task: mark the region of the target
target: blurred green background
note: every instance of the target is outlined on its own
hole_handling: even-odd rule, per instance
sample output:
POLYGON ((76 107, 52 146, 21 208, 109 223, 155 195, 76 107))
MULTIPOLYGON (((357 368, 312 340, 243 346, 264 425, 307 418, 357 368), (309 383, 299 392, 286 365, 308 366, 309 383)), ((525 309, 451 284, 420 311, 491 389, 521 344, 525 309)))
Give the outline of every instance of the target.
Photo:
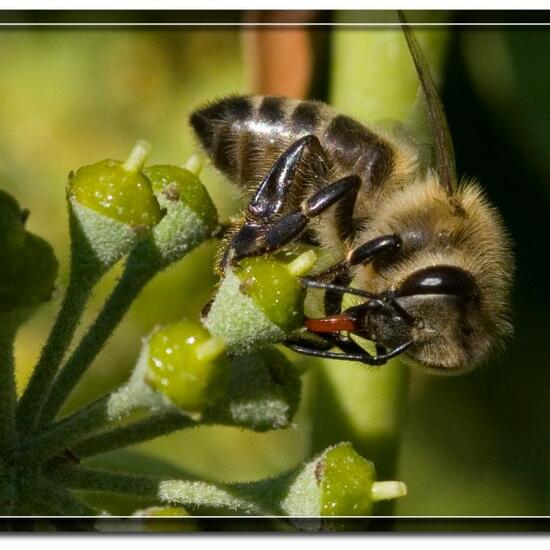
MULTIPOLYGON (((409 495, 396 504, 397 515, 550 515, 550 369, 545 341, 550 327, 550 287, 546 285, 549 264, 546 239, 550 234, 550 76, 547 65, 550 54, 550 30, 543 28, 460 28, 454 30, 446 65, 443 95, 455 144, 459 173, 478 177, 503 214, 515 242, 517 266, 514 306, 515 335, 502 353, 484 368, 460 377, 442 378, 413 371, 397 477, 408 483, 409 495)), ((64 187, 68 171, 105 158, 124 158, 136 140, 144 137, 153 144, 150 163, 183 163, 196 146, 186 120, 191 110, 209 99, 247 89, 238 29, 183 28, 148 30, 106 28, 84 29, 0 29, 0 184, 32 212, 27 227, 52 242, 62 265, 60 288, 67 282, 68 248, 64 187)), ((204 428, 173 434, 138 447, 140 452, 201 477, 226 481, 252 479, 277 473, 308 457, 309 434, 307 409, 302 408, 293 429, 260 435, 228 428, 204 428)), ((207 244, 157 278, 145 290, 75 393, 68 407, 74 407, 112 388, 127 377, 139 350, 140 340, 154 325, 187 316, 195 317, 212 292, 214 244, 207 244)), ((22 329, 17 342, 18 389, 24 386, 59 303, 59 296, 22 329)), ((209 166, 202 174, 223 219, 238 211, 238 197, 209 166)), ((102 457, 101 464, 124 464, 141 472, 156 467, 125 452, 102 457)), ((94 317, 118 272, 110 274, 96 289, 85 323, 94 317)))

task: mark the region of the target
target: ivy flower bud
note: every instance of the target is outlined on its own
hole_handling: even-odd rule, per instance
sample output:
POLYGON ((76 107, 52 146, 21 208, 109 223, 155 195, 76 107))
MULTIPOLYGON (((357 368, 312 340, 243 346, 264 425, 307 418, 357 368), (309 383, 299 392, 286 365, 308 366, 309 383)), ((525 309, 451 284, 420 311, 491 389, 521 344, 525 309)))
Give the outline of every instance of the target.
POLYGON ((139 238, 161 220, 161 210, 153 192, 150 181, 142 172, 142 167, 150 147, 146 142, 138 142, 125 162, 110 160, 105 160, 92 165, 83 167, 69 175, 67 190, 71 216, 71 227, 73 242, 73 252, 81 262, 100 271, 104 271, 132 248, 139 238))
POLYGON ((234 354, 245 354, 264 345, 283 341, 287 334, 300 327, 303 319, 303 307, 305 292, 299 281, 299 277, 307 273, 313 266, 317 258, 315 253, 311 250, 299 256, 290 263, 286 263, 272 256, 263 256, 243 259, 236 268, 228 270, 220 286, 204 323, 212 333, 224 339, 230 352, 234 354))
POLYGON ((196 174, 187 169, 171 165, 156 165, 143 170, 151 182, 153 190, 161 206, 168 207, 175 200, 179 200, 195 213, 202 223, 212 231, 218 226, 217 212, 208 192, 196 174))
POLYGON ((187 412, 201 412, 209 405, 217 401, 224 393, 228 380, 229 364, 225 357, 225 345, 220 339, 211 336, 205 328, 198 323, 184 320, 159 328, 152 333, 147 341, 148 355, 146 382, 153 388, 166 396, 173 405, 187 412))
POLYGON ((2 267, 0 271, 0 312, 4 315, 19 312, 23 313, 30 310, 51 298, 58 271, 58 263, 51 247, 46 241, 24 229, 25 212, 21 211, 16 201, 5 192, 0 192, 0 256, 2 267))
POLYGON ((0 190, 0 249, 3 254, 8 254, 24 245, 25 233, 24 223, 27 213, 21 210, 16 200, 4 191, 0 190))
POLYGON ((141 525, 141 529, 135 529, 147 532, 191 532, 198 531, 198 527, 195 519, 191 517, 188 511, 184 508, 180 506, 153 506, 148 508, 136 511, 131 515, 142 518, 141 525))
POLYGON ((142 271, 148 272, 157 271, 180 259, 187 253, 212 235, 218 226, 217 212, 206 189, 195 174, 186 169, 168 165, 158 165, 147 168, 144 172, 151 182, 153 191, 160 205, 165 211, 165 215, 145 240, 133 251, 128 263, 129 267, 138 275, 142 271))
POLYGON ((258 431, 286 428, 290 426, 300 400, 301 384, 299 375, 294 365, 283 353, 272 347, 268 347, 249 355, 238 356, 231 359, 231 372, 228 388, 222 399, 205 411, 204 422, 214 424, 231 425, 258 431))
POLYGON ((327 449, 312 461, 303 466, 300 473, 293 478, 283 505, 286 514, 300 516, 368 516, 372 514, 374 502, 406 496, 406 484, 395 481, 376 482, 376 472, 374 464, 360 456, 350 443, 341 443, 327 449))

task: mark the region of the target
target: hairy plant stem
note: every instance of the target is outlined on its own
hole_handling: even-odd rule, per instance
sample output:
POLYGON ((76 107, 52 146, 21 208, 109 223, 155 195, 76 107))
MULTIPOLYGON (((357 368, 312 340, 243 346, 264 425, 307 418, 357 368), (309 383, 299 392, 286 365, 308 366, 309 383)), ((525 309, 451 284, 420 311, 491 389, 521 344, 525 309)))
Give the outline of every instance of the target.
POLYGON ((157 437, 171 433, 176 430, 196 426, 197 423, 188 416, 175 411, 163 411, 152 414, 148 417, 129 424, 104 431, 88 437, 76 445, 72 449, 79 458, 97 455, 153 439, 157 437))
MULTIPOLYGON (((379 475, 383 478, 394 479, 408 385, 408 372, 398 360, 390 361, 387 365, 374 369, 362 365, 323 360, 314 374, 312 451, 316 453, 328 445, 344 439, 350 440, 359 452, 375 462, 379 475)), ((391 29, 335 29, 333 36, 331 102, 337 109, 367 124, 384 119, 407 122, 417 136, 426 131, 423 115, 423 98, 419 93, 419 84, 402 30, 396 27, 391 29)), ((440 68, 446 44, 447 30, 414 30, 432 67, 440 68)), ((354 12, 341 12, 336 19, 341 22, 354 22, 354 12)), ((391 503, 379 508, 379 513, 390 513, 391 503)), ((358 16, 364 18, 364 12, 358 16)))
POLYGON ((16 459, 20 462, 37 465, 62 452, 100 427, 109 420, 108 407, 110 396, 106 396, 94 402, 70 416, 42 430, 37 434, 21 441, 16 451, 16 459))
MULTIPOLYGON (((274 513, 260 505, 244 491, 239 486, 234 488, 225 484, 217 484, 200 481, 175 480, 99 470, 78 466, 66 466, 47 472, 51 479, 60 484, 65 488, 140 496, 150 498, 157 502, 168 504, 181 504, 185 506, 196 507, 201 506, 229 511, 232 513, 259 514, 274 513)), ((242 488, 247 485, 241 484, 242 488)))
POLYGON ((162 478, 153 478, 146 476, 100 470, 90 468, 83 466, 64 466, 59 468, 55 468, 47 472, 50 479, 68 489, 73 489, 97 491, 124 494, 147 497, 156 497, 158 493, 158 485, 162 478))
POLYGON ((22 511, 29 515, 87 516, 96 516, 99 511, 82 502, 71 494, 70 492, 59 483, 41 475, 32 475, 26 481, 21 496, 21 505, 22 511))
POLYGON ((148 268, 142 269, 125 269, 124 273, 96 319, 86 333, 57 376, 40 417, 40 423, 44 425, 51 421, 56 415, 64 402, 120 322, 133 302, 147 283, 158 271, 155 265, 148 268))
POLYGON ((79 277, 73 272, 60 309, 37 364, 17 407, 17 427, 23 433, 30 433, 33 429, 58 369, 71 342, 75 330, 81 317, 89 295, 97 279, 96 277, 79 277))
POLYGON ((14 354, 14 342, 17 329, 17 323, 10 320, 4 322, 0 320, 0 432, 0 457, 16 443, 16 422, 15 415, 17 399, 16 392, 14 354))

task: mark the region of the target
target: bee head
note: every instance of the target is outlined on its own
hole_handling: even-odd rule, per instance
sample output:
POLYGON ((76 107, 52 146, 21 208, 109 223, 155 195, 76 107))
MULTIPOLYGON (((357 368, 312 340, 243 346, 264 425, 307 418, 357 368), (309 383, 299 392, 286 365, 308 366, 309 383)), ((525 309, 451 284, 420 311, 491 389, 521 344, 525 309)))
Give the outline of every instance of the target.
POLYGON ((379 353, 387 354, 393 350, 405 349, 404 358, 410 362, 427 370, 443 374, 456 374, 472 369, 483 360, 494 343, 494 335, 509 326, 502 322, 499 330, 491 325, 498 321, 485 306, 482 292, 473 275, 463 268, 453 265, 439 264, 416 270, 409 274, 397 288, 376 294, 362 293, 367 299, 361 303, 347 309, 341 314, 322 319, 308 320, 305 326, 316 332, 347 332, 375 342, 379 353))
POLYGON ((425 368, 437 372, 448 374, 460 373, 473 368, 484 358, 492 344, 492 339, 489 335, 494 334, 494 330, 490 330, 488 325, 491 321, 486 315, 483 305, 481 291, 473 275, 461 267, 450 265, 433 265, 413 272, 405 279, 394 293, 397 304, 413 322, 409 321, 411 346, 407 351, 406 357, 425 368))

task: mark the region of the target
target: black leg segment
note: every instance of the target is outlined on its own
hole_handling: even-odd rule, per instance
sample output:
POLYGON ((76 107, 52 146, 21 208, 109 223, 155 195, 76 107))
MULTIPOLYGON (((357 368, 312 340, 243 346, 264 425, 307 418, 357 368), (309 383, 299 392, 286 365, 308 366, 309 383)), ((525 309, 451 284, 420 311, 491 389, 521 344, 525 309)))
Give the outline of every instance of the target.
POLYGON ((388 258, 400 250, 402 242, 400 237, 396 233, 391 235, 385 235, 371 240, 356 248, 349 254, 347 259, 336 264, 324 271, 305 281, 304 284, 313 287, 308 281, 312 280, 325 283, 331 283, 336 286, 333 288, 326 288, 324 301, 326 315, 332 315, 340 313, 343 295, 351 281, 351 267, 361 264, 367 264, 379 258, 388 258))
POLYGON ((282 247, 297 238, 303 232, 307 225, 308 219, 302 212, 298 211, 285 216, 273 224, 266 232, 265 241, 263 252, 268 252, 276 250, 282 247))
POLYGON ((338 201, 350 194, 355 196, 361 184, 360 178, 354 175, 343 178, 323 188, 301 203, 300 209, 281 216, 288 198, 289 191, 306 149, 315 157, 311 160, 323 162, 324 154, 317 138, 313 134, 297 140, 281 155, 259 187, 247 209, 246 215, 247 221, 231 240, 225 258, 234 263, 245 257, 276 251, 301 236, 307 227, 309 219, 321 214, 338 201))
POLYGON ((344 352, 333 352, 317 348, 308 341, 301 342, 286 342, 285 346, 294 351, 307 355, 324 358, 361 362, 373 366, 379 366, 385 364, 388 360, 397 356, 404 352, 413 343, 409 341, 385 353, 374 356, 361 348, 358 344, 350 340, 342 340, 333 342, 344 352))
POLYGON ((258 188, 248 207, 248 215, 260 223, 267 223, 275 216, 282 212, 287 197, 299 164, 306 149, 312 147, 322 149, 315 135, 308 135, 296 141, 286 149, 274 164, 271 169, 258 188))
POLYGON ((386 235, 375 238, 354 249, 348 256, 348 261, 350 265, 367 264, 378 258, 384 258, 392 255, 401 249, 402 241, 400 236, 396 234, 386 235))
POLYGON ((302 209, 303 213, 309 217, 313 217, 319 215, 339 200, 343 199, 346 195, 357 192, 361 184, 361 180, 357 175, 352 175, 341 179, 327 186, 316 193, 303 204, 302 209))

